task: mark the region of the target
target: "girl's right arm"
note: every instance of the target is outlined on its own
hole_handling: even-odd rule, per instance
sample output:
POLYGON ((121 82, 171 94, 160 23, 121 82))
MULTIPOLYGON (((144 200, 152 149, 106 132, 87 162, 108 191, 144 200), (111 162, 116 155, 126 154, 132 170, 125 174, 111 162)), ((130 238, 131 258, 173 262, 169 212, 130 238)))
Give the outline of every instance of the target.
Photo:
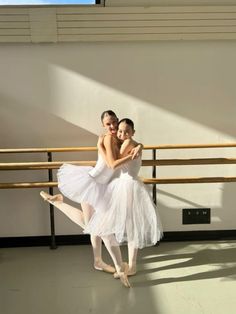
POLYGON ((128 155, 132 155, 133 158, 133 154, 131 152, 135 147, 135 142, 131 139, 126 139, 122 144, 119 152, 120 156, 119 156, 120 158, 124 157, 128 155))
POLYGON ((119 159, 118 158, 117 154, 115 152, 114 147, 117 145, 114 138, 112 136, 108 135, 106 136, 105 136, 103 144, 104 144, 105 150, 105 159, 109 165, 110 168, 115 169, 126 162, 132 159, 132 155, 128 155, 119 159))

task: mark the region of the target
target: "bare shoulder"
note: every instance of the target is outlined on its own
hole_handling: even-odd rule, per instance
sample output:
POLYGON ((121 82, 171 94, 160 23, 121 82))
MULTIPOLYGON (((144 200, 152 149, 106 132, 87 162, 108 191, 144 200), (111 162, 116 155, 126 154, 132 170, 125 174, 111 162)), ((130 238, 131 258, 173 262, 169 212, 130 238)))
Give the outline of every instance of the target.
POLYGON ((104 136, 104 142, 107 142, 108 143, 112 141, 113 139, 113 137, 109 134, 108 134, 104 136))
POLYGON ((131 139, 126 139, 122 142, 124 143, 122 144, 129 145, 134 141, 131 139))
POLYGON ((136 146, 135 143, 136 142, 131 139, 127 139, 123 141, 125 142, 122 143, 122 147, 127 147, 132 148, 136 146))
POLYGON ((117 139, 113 136, 109 134, 108 134, 106 135, 105 135, 104 139, 104 143, 105 147, 107 145, 112 145, 116 144, 117 146, 117 139))

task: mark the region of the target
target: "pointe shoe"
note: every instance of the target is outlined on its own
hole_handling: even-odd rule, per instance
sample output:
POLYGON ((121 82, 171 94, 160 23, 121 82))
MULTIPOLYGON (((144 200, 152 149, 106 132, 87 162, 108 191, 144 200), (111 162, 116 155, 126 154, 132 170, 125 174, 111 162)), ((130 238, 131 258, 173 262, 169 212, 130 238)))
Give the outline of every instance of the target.
POLYGON ((95 265, 94 266, 95 269, 99 271, 102 271, 107 273, 114 274, 116 271, 114 267, 110 265, 104 263, 103 262, 101 266, 95 265))
POLYGON ((128 274, 129 267, 127 263, 123 263, 123 271, 117 272, 119 276, 119 278, 121 282, 125 287, 130 288, 131 286, 129 282, 127 274, 128 274))
POLYGON ((58 201, 62 202, 63 200, 63 196, 61 194, 51 195, 43 191, 42 192, 41 190, 40 195, 44 200, 49 202, 52 203, 58 201))
MULTIPOLYGON (((137 272, 135 271, 131 271, 129 269, 127 275, 128 277, 136 275, 137 272)), ((115 272, 113 275, 113 276, 115 279, 119 279, 120 277, 118 273, 119 272, 115 272)))

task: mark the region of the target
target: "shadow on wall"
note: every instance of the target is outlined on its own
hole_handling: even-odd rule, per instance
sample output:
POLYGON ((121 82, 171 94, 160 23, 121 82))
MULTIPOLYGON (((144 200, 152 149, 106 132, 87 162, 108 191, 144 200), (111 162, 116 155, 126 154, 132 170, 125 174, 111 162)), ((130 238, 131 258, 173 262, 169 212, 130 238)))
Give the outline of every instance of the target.
MULTIPOLYGON (((159 126, 163 125, 163 131, 168 133, 164 139, 165 143, 176 141, 176 132, 173 125, 181 131, 181 142, 194 141, 192 136, 189 140, 188 131, 193 121, 204 127, 216 130, 226 135, 236 136, 236 127, 234 119, 236 115, 236 97, 234 83, 236 79, 236 66, 235 61, 236 43, 223 41, 208 42, 195 41, 169 42, 121 43, 76 43, 53 45, 17 47, 17 55, 13 48, 3 47, 0 58, 7 61, 2 65, 4 76, 1 82, 2 93, 11 97, 20 98, 22 103, 40 107, 61 117, 72 122, 80 127, 86 128, 86 122, 96 119, 107 105, 123 115, 127 113, 132 116, 139 126, 142 122, 149 127, 149 132, 158 132, 164 137, 159 126), (150 123, 154 118, 160 123, 154 127, 150 123), (159 116, 162 110, 168 113, 163 117, 159 116), (8 64, 12 64, 14 71, 10 71, 8 64), (170 114, 174 115, 174 120, 169 119, 170 114)), ((96 134, 95 127, 89 125, 89 130, 96 134)), ((196 136, 197 143, 200 136, 196 136)))
POLYGON ((236 136, 236 126, 232 117, 236 116, 236 97, 234 85, 236 78, 236 66, 234 61, 236 48, 236 42, 190 42, 186 41, 180 43, 172 42, 150 43, 143 45, 139 43, 117 43, 98 45, 91 45, 90 49, 85 45, 78 46, 72 44, 62 47, 61 53, 54 53, 52 58, 49 57, 49 63, 53 64, 92 79, 113 89, 142 100, 155 107, 160 107, 179 116, 232 136, 236 136), (67 58, 64 57, 66 52, 67 58))
MULTIPOLYGON (((0 95, 1 102, 0 113, 0 132, 1 130, 0 145, 1 148, 33 148, 83 146, 96 146, 97 140, 97 136, 50 113, 33 106, 27 106, 14 99, 0 95)), ((48 211, 39 194, 40 189, 10 189, 8 190, 0 190, 1 197, 1 217, 0 222, 1 236, 36 236, 46 235, 50 233, 49 215, 48 211), (26 223, 26 216, 30 223, 26 223)), ((25 171, 1 171, 1 182, 46 182, 48 178, 47 170, 29 170, 25 171)), ((31 153, 29 154, 0 154, 0 162, 46 161, 48 156, 44 153, 31 153)), ((59 214, 55 210, 56 224, 56 233, 68 234, 81 232, 77 225, 73 224, 64 217, 60 218, 59 214)), ((87 153, 84 152, 80 153, 53 153, 54 160, 96 160, 97 156, 97 152, 93 152, 87 153)), ((53 177, 56 181, 56 170, 53 177)))
POLYGON ((1 125, 0 127, 1 131, 0 144, 1 148, 52 147, 86 146, 96 146, 98 136, 86 130, 64 120, 48 112, 41 110, 37 107, 31 106, 26 106, 18 101, 1 95, 1 113, 0 118, 1 125))
MULTIPOLYGON (((133 112, 140 120, 138 126, 141 130, 141 121, 146 118, 144 133, 151 133, 150 121, 157 120, 153 127, 155 141, 150 144, 160 143, 161 137, 167 144, 179 139, 167 115, 163 121, 158 121, 158 117, 154 116, 159 108, 176 115, 176 120, 183 118, 213 129, 232 136, 236 135, 236 126, 235 122, 236 110, 235 104, 236 98, 234 83, 236 78, 236 66, 235 62, 236 42, 189 42, 128 43, 71 44, 18 47, 17 54, 13 51, 6 49, 5 53, 9 55, 5 66, 4 77, 2 84, 0 126, 1 132, 0 147, 25 147, 88 146, 96 144, 97 136, 85 129, 85 125, 81 124, 85 120, 83 115, 88 116, 91 122, 97 120, 97 113, 92 111, 98 103, 99 114, 104 100, 100 98, 100 86, 96 87, 86 83, 87 89, 83 96, 84 103, 91 106, 78 107, 77 96, 84 90, 83 79, 80 86, 77 85, 77 77, 83 76, 112 89, 109 95, 115 102, 123 99, 119 95, 112 98, 115 92, 134 97, 133 103, 126 107, 128 113, 133 112), (68 93, 72 100, 70 104, 67 97, 61 101, 61 105, 66 107, 72 104, 77 107, 68 108, 73 118, 74 112, 81 113, 82 119, 72 124, 54 114, 65 108, 58 107, 57 95, 51 95, 53 87, 59 87, 55 90, 55 94, 65 81, 68 85, 68 93), (57 78, 49 69, 54 66, 60 68, 65 69, 73 73, 71 82, 66 81, 63 70, 61 77, 57 78), (166 135, 160 132, 159 124, 163 125, 166 135), (9 64, 13 64, 14 72, 9 69, 9 64), (143 104, 137 103, 140 98, 143 104), (160 134, 157 140, 157 130, 160 134), (54 107, 51 100, 55 100, 54 107), (90 109, 89 113, 84 114, 90 109)), ((235 205, 227 201, 226 196, 233 201, 235 193, 234 185, 228 189, 226 184, 223 193, 223 203, 232 214, 235 205)), ((180 121, 179 127, 184 135, 180 142, 185 142, 189 132, 185 124, 180 121)), ((163 214, 173 220, 173 212, 171 207, 167 215, 163 207, 163 214)), ((232 215, 229 221, 232 227, 232 215)))
POLYGON ((229 230, 230 229, 236 230, 236 219, 235 215, 236 205, 235 199, 236 183, 231 182, 233 183, 225 183, 222 188, 222 204, 221 208, 215 211, 216 215, 219 217, 223 217, 224 221, 222 222, 226 225, 230 226, 229 230), (222 214, 222 210, 223 212, 225 214, 222 214))
MULTIPOLYGON (((181 193, 181 197, 168 191, 168 186, 163 189, 157 188, 157 207, 160 213, 163 225, 165 231, 184 231, 217 230, 236 230, 235 207, 235 195, 236 183, 232 182, 228 182, 221 185, 212 183, 207 184, 207 190, 210 196, 207 198, 203 195, 204 185, 192 184, 192 189, 197 189, 198 198, 198 202, 195 202, 190 199, 187 191, 181 193), (182 225, 182 209, 185 208, 205 208, 203 207, 211 208, 211 224, 198 224, 182 225), (175 204, 175 206, 166 206, 167 201, 163 202, 162 196, 170 198, 171 204, 175 204), (172 222, 171 230, 167 228, 171 226, 167 226, 172 222), (204 204, 204 200, 207 200, 208 204, 204 204)), ((187 185, 182 185, 183 189, 187 185)), ((191 195, 192 199, 195 196, 191 195)))

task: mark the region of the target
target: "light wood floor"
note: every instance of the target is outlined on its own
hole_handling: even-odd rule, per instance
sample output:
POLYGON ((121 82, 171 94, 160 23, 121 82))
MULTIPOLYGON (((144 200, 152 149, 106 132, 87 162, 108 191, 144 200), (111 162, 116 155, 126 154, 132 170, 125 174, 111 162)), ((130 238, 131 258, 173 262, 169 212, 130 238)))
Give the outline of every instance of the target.
MULTIPOLYGON (((157 247, 147 248, 140 251, 138 263, 138 274, 130 279, 133 288, 128 289, 122 286, 118 280, 113 279, 112 275, 93 270, 92 266, 91 249, 90 245, 78 246, 62 246, 55 250, 51 250, 47 247, 19 248, 0 249, 0 314, 9 314, 117 314, 121 313, 138 314, 236 314, 236 241, 203 241, 201 242, 163 242, 157 247)), ((126 247, 122 247, 123 253, 126 257, 126 247)), ((108 257, 105 251, 104 258, 108 261, 108 257)))

